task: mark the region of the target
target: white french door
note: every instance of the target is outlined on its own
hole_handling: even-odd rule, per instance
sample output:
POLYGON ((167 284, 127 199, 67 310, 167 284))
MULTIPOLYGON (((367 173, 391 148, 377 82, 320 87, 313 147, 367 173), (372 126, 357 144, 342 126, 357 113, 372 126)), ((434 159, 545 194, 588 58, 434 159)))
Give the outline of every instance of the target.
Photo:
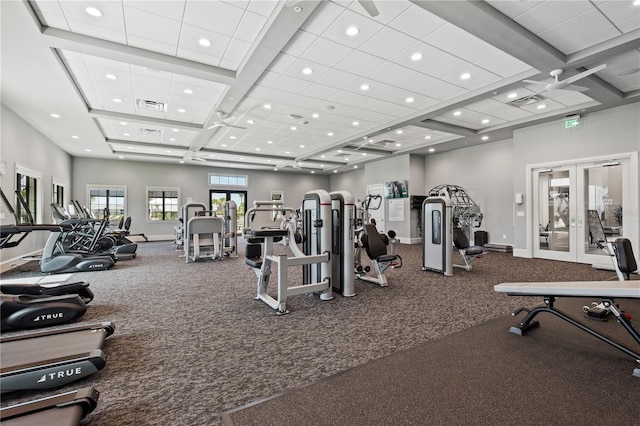
POLYGON ((638 216, 625 218, 625 212, 631 216, 638 211, 638 189, 637 156, 624 155, 614 160, 605 159, 577 160, 571 164, 532 167, 533 213, 533 256, 547 259, 587 263, 607 264, 611 261, 596 243, 604 238, 613 239, 620 237, 630 238, 633 247, 638 247, 638 216))

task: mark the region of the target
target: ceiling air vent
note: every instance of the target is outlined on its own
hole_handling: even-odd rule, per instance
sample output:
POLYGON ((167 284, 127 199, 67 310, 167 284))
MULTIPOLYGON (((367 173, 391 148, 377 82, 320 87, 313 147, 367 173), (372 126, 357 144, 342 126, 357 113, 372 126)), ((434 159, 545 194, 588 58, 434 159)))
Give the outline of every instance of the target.
POLYGON ((165 112, 166 110, 166 105, 165 103, 149 100, 136 99, 136 106, 139 108, 155 111, 161 112, 165 112))
POLYGON ((161 136, 161 131, 159 130, 145 128, 141 128, 140 127, 139 132, 141 135, 152 136, 161 136))
POLYGON ((532 95, 530 96, 526 96, 512 101, 507 103, 509 105, 520 108, 521 107, 531 105, 542 101, 546 98, 540 95, 532 95))

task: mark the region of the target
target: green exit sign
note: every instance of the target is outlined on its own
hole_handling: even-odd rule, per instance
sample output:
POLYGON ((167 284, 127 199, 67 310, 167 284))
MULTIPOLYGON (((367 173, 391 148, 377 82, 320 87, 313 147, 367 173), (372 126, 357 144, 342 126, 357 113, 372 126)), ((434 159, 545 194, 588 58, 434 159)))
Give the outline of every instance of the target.
POLYGON ((580 124, 580 118, 579 114, 574 116, 570 116, 565 118, 564 121, 564 128, 567 129, 575 128, 579 126, 580 124))

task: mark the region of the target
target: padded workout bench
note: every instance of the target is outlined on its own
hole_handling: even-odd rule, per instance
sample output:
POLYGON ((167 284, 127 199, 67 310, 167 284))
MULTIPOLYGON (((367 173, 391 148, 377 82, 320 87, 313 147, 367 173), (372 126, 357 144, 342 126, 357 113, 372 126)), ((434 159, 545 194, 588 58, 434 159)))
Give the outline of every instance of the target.
POLYGON ((256 300, 261 300, 280 314, 288 313, 286 306, 287 297, 292 295, 321 292, 320 300, 329 300, 333 298, 331 281, 329 277, 324 278, 321 282, 288 287, 288 267, 313 264, 330 261, 330 253, 326 252, 320 255, 308 255, 290 258, 285 255, 273 255, 273 248, 274 240, 288 236, 288 230, 275 229, 263 230, 250 230, 245 228, 245 235, 252 239, 264 239, 264 248, 261 261, 248 258, 245 263, 252 267, 258 276, 256 300), (277 300, 267 294, 272 262, 278 264, 277 300))
MULTIPOLYGON (((640 345, 640 333, 634 328, 629 319, 618 310, 614 302, 614 298, 640 299, 640 281, 578 281, 574 282, 531 282, 505 283, 494 286, 495 291, 507 294, 511 296, 543 296, 545 305, 536 307, 532 309, 522 308, 515 311, 512 315, 517 315, 523 311, 528 313, 517 326, 510 327, 510 332, 523 336, 530 328, 539 327, 539 322, 533 320, 536 315, 542 312, 549 312, 631 356, 640 364, 640 350, 629 348, 594 330, 555 308, 554 304, 556 297, 574 297, 601 298, 603 305, 611 310, 620 324, 626 329, 636 342, 640 345)), ((640 377, 640 365, 633 370, 633 376, 640 377)))

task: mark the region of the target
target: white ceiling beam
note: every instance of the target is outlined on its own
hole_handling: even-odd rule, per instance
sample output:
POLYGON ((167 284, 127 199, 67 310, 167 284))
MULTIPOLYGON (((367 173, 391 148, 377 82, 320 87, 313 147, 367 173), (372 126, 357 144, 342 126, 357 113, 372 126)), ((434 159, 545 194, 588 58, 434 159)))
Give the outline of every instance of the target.
POLYGON ((45 26, 41 30, 44 39, 49 46, 58 49, 68 50, 121 62, 164 71, 228 85, 232 84, 236 78, 235 72, 225 69, 201 63, 110 41, 45 26))
POLYGON ((96 118, 115 120, 123 120, 131 122, 135 122, 145 124, 150 124, 187 130, 196 131, 203 131, 203 125, 193 123, 150 117, 118 112, 94 109, 88 109, 89 115, 96 118))

